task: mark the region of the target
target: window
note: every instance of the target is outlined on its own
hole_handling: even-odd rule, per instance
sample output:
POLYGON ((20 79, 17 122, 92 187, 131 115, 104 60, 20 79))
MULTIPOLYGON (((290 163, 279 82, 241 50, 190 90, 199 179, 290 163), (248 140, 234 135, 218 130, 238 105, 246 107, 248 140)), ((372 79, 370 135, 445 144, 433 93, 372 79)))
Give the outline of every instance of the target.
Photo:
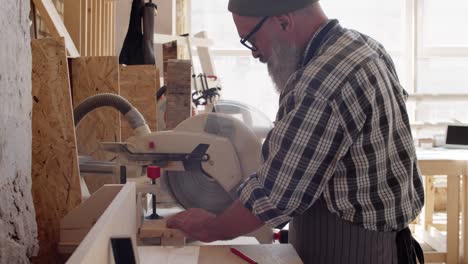
MULTIPOLYGON (((463 122, 468 122, 468 111, 464 111, 468 106, 468 35, 465 28, 468 23, 468 0, 406 0, 386 1, 364 0, 349 1, 343 0, 327 0, 320 3, 330 18, 337 18, 344 27, 354 29, 372 37, 384 45, 394 60, 401 83, 410 94, 425 94, 429 93, 446 94, 453 93, 466 94, 455 101, 439 101, 408 102, 411 122, 442 121, 446 122, 456 119, 463 122)), ((204 30, 208 32, 209 37, 215 40, 215 44, 212 48, 218 74, 223 81, 223 95, 225 99, 238 100, 257 107, 273 120, 278 106, 278 98, 267 72, 266 66, 251 57, 250 52, 239 43, 239 38, 231 16, 227 9, 228 0, 197 0, 191 2, 191 32, 195 33, 204 30)))

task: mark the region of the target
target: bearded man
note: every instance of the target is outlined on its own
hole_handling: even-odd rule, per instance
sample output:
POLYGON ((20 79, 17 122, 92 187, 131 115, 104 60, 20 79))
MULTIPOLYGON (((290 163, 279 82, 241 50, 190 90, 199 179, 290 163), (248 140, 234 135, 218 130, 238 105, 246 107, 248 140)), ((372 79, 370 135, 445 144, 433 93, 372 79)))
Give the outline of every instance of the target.
POLYGON ((201 209, 189 209, 169 219, 168 226, 181 229, 191 237, 204 241, 228 239, 248 233, 265 224, 275 228, 290 222, 290 240, 304 263, 416 263, 415 256, 422 257, 422 251, 409 232, 408 225, 419 214, 424 202, 424 195, 405 103, 407 94, 400 84, 392 60, 381 44, 366 35, 342 27, 337 20, 328 19, 317 0, 230 0, 228 8, 231 12, 243 45, 251 50, 254 57, 265 63, 280 95, 279 109, 274 127, 265 140, 262 151, 264 162, 257 172, 246 180, 238 189, 239 199, 221 215, 213 215, 201 209))

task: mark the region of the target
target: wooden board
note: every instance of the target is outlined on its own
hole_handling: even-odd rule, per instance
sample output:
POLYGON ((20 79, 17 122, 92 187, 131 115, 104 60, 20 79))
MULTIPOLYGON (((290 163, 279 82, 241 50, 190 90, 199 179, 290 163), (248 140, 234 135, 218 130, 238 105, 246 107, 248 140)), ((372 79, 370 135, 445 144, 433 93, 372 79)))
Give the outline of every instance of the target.
POLYGON ((80 56, 80 55, 62 20, 54 5, 51 0, 32 0, 37 10, 40 14, 47 26, 49 30, 54 37, 65 37, 66 48, 68 53, 71 57, 76 57, 80 56))
POLYGON ((38 224, 40 249, 39 254, 35 261, 37 263, 54 263, 58 257, 56 248, 59 238, 59 228, 60 220, 70 211, 81 202, 81 195, 78 170, 76 142, 73 122, 68 70, 64 38, 59 38, 32 40, 32 95, 33 99, 32 122, 32 190, 36 213, 36 219, 38 224))
MULTIPOLYGON (((171 260, 180 258, 189 253, 194 257, 198 256, 198 261, 188 262, 186 263, 211 264, 215 264, 219 263, 228 264, 242 264, 246 262, 230 251, 230 246, 216 246, 201 246, 200 247, 190 246, 184 247, 182 252, 179 248, 171 247, 140 246, 138 250, 140 254, 140 260, 142 264, 151 263, 178 263, 176 262, 172 262, 171 260)), ((294 249, 291 244, 263 244, 261 245, 240 245, 232 246, 256 261, 260 264, 299 264, 303 263, 294 249)))
MULTIPOLYGON (((85 99, 99 93, 119 93, 119 73, 118 58, 113 56, 107 57, 83 57, 72 59, 72 73, 73 103, 75 107, 85 99)), ((116 154, 103 151, 100 148, 100 142, 117 142, 121 140, 120 131, 120 113, 115 109, 107 107, 103 107, 97 109, 85 116, 79 124, 76 131, 77 137, 78 151, 79 155, 86 155, 91 156, 97 160, 111 161, 115 159, 116 154)), ((105 184, 113 183, 111 175, 87 175, 85 179, 91 194, 105 184)))
POLYGON ((169 60, 176 60, 178 59, 177 46, 177 41, 173 41, 166 43, 162 44, 163 56, 163 69, 164 85, 167 85, 167 77, 168 79, 167 71, 167 67, 169 60))
POLYGON ((86 263, 110 263, 110 238, 120 236, 131 236, 135 242, 137 229, 135 213, 136 215, 136 188, 134 183, 127 183, 117 195, 110 205, 96 223, 82 242, 70 258, 67 263, 71 264, 86 263))
MULTIPOLYGON (((130 103, 138 109, 144 117, 152 132, 157 130, 157 116, 156 93, 160 86, 159 70, 157 69, 155 65, 134 65, 130 66, 120 65, 120 95, 127 99, 130 103)), ((122 140, 124 141, 129 137, 134 135, 134 133, 127 121, 122 116, 121 125, 122 140)))
POLYGON ((173 129, 180 123, 191 116, 192 103, 191 98, 191 62, 187 60, 169 60, 168 65, 167 96, 166 119, 166 129, 173 129))
POLYGON ((139 238, 143 239, 152 238, 160 238, 160 245, 167 246, 171 245, 174 246, 185 246, 185 234, 181 231, 177 229, 171 229, 166 227, 166 223, 169 216, 165 216, 165 218, 157 220, 144 220, 142 225, 139 231, 139 238))

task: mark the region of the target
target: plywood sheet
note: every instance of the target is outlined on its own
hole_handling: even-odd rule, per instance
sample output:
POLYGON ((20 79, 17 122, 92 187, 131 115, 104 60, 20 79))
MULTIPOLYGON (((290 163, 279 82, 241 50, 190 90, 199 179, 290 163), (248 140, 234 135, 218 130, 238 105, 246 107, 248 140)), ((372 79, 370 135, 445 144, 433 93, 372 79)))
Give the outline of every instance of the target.
MULTIPOLYGON (((118 58, 114 56, 107 56, 103 57, 83 57, 72 59, 71 63, 72 73, 73 103, 75 107, 81 102, 87 98, 96 94, 103 93, 110 93, 119 94, 119 73, 118 58)), ((84 117, 79 124, 76 131, 77 135, 78 153, 82 155, 92 156, 95 160, 112 161, 117 156, 113 153, 105 152, 100 149, 100 142, 119 142, 121 138, 120 135, 120 113, 115 109, 107 107, 102 107, 95 110, 84 117)), ((91 193, 92 193, 107 183, 112 183, 112 176, 102 175, 89 175, 84 178, 91 193)))
POLYGON ((187 60, 169 60, 168 65, 167 96, 166 119, 166 129, 173 129, 180 123, 191 116, 192 101, 191 100, 191 62, 187 60))
POLYGON ((40 249, 38 257, 33 261, 37 263, 53 263, 57 261, 58 256, 56 247, 59 239, 59 228, 60 220, 70 211, 80 203, 81 199, 77 159, 77 152, 72 113, 68 68, 65 47, 64 38, 53 38, 53 39, 32 40, 32 94, 33 100, 32 123, 32 190, 36 213, 36 218, 38 225, 40 249))
MULTIPOLYGON (((160 86, 159 70, 157 69, 155 65, 132 65, 130 66, 120 65, 120 95, 124 97, 142 113, 152 132, 157 130, 157 116, 156 93, 160 86)), ((122 140, 124 141, 129 137, 133 135, 133 131, 126 120, 122 116, 121 124, 122 140)))

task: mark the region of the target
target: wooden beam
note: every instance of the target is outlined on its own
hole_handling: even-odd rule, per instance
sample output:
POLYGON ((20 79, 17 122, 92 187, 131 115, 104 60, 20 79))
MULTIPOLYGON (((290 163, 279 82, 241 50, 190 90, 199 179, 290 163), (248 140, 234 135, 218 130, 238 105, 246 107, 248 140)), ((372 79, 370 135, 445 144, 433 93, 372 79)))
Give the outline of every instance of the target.
POLYGON ((447 263, 459 263, 459 207, 460 181, 460 177, 457 175, 447 175, 447 201, 449 201, 447 207, 447 260, 446 258, 447 263))
MULTIPOLYGON (((198 46, 197 49, 198 55, 202 69, 201 69, 204 74, 208 75, 212 75, 216 76, 216 72, 214 64, 212 58, 210 50, 208 47, 204 47, 198 46)), ((207 39, 208 37, 207 33, 204 31, 202 31, 198 33, 193 36, 204 39, 207 39)))
POLYGON ((137 224, 135 215, 136 213, 136 188, 134 183, 127 183, 117 195, 110 205, 105 211, 67 262, 68 264, 91 263, 111 263, 111 253, 109 253, 109 242, 111 237, 126 235, 132 237, 132 242, 136 243, 137 224))
POLYGON ((34 263, 58 263, 58 256, 56 246, 59 239, 59 225, 62 218, 81 202, 81 195, 75 134, 73 121, 68 69, 64 38, 59 38, 32 40, 32 96, 33 100, 32 121, 32 190, 36 213, 36 219, 38 224, 40 251, 34 263))
MULTIPOLYGON (((119 69, 117 57, 81 57, 72 60, 73 101, 75 108, 82 100, 99 93, 110 93, 119 94, 119 69)), ((106 107, 104 108, 99 108, 87 115, 79 124, 76 132, 77 136, 78 152, 81 155, 85 155, 92 156, 94 159, 108 161, 115 159, 116 155, 111 153, 100 150, 100 142, 119 142, 121 138, 120 133, 120 115, 118 111, 111 108, 106 107)), ((112 183, 112 175, 88 175, 85 179, 91 193, 95 192, 98 188, 107 183, 112 183)))
POLYGON ((70 57, 79 57, 80 55, 77 49, 75 44, 67 30, 57 10, 51 0, 33 0, 36 10, 40 13, 52 35, 55 37, 64 37, 65 39, 66 49, 70 57))
POLYGON ((191 62, 187 60, 170 60, 168 63, 167 97, 166 118, 167 116, 166 125, 166 129, 173 129, 180 123, 191 116, 192 109, 191 86, 191 62))
MULTIPOLYGON (((153 132, 157 131, 157 116, 156 93, 160 86, 159 70, 157 69, 155 65, 134 65, 128 66, 120 65, 120 95, 124 97, 141 112, 150 128, 153 132)), ((134 135, 133 131, 126 120, 121 120, 121 126, 122 140, 124 141, 129 137, 134 135)))

